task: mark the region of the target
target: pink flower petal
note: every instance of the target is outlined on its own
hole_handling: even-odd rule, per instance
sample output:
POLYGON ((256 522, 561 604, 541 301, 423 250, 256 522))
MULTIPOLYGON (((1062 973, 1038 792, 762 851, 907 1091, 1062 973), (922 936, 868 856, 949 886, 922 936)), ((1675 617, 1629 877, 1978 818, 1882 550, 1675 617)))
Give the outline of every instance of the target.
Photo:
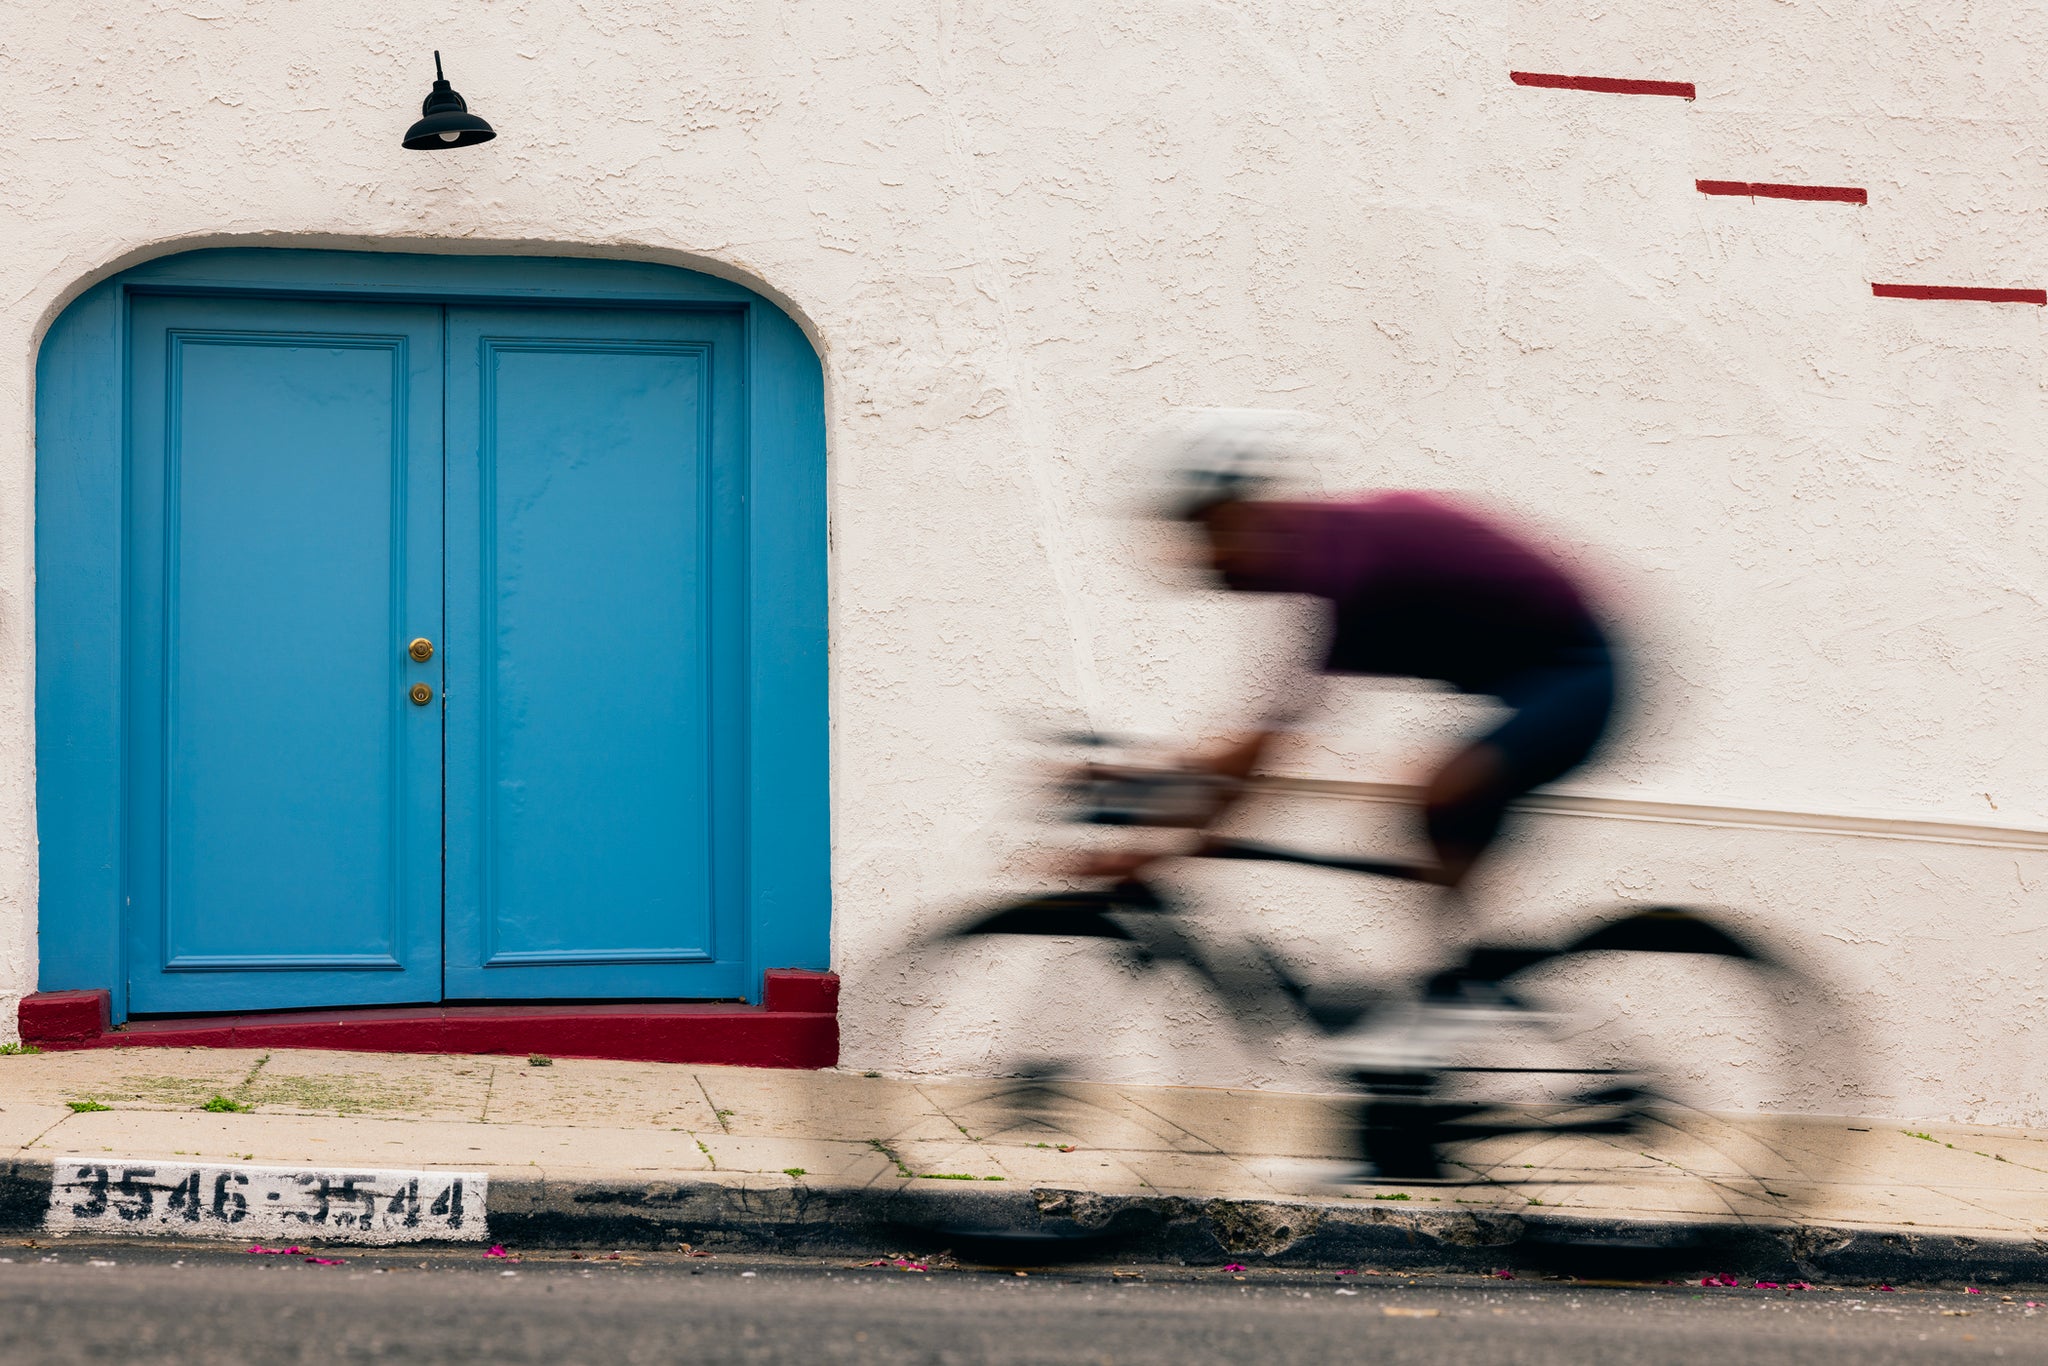
POLYGON ((1247 1270, 1246 1265, 1235 1263, 1226 1264, 1220 1268, 1224 1272, 1241 1272, 1247 1270))
POLYGON ((344 1259, 331 1259, 312 1256, 306 1256, 305 1261, 312 1264, 326 1266, 337 1266, 346 1264, 344 1259))
POLYGON ((494 1245, 482 1255, 488 1258, 506 1258, 510 1255, 502 1245, 494 1245))
POLYGON ((1982 1290, 1974 1287, 1965 1287, 1964 1293, 1974 1295, 1985 1293, 1982 1290))
POLYGON ((1491 1273, 1493 1278, 1508 1280, 1516 1279, 1514 1274, 1511 1270, 1503 1269, 1495 1272, 1491 1273))

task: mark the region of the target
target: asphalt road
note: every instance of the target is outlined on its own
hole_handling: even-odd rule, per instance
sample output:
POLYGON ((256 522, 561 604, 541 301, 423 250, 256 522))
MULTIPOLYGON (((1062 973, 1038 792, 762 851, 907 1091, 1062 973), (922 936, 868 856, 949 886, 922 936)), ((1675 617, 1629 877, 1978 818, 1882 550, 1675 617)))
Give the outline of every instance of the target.
POLYGON ((338 1266, 229 1249, 65 1242, 49 1247, 0 1246, 0 1360, 11 1366, 82 1362, 402 1362, 633 1366, 638 1363, 1073 1362, 1477 1362, 1570 1364, 1730 1361, 1824 1366, 1835 1362, 2048 1361, 2048 1292, 1704 1289, 1693 1286, 1624 1287, 1553 1281, 1226 1271, 1213 1269, 994 1271, 644 1255, 487 1259, 478 1252, 337 1252, 338 1266))

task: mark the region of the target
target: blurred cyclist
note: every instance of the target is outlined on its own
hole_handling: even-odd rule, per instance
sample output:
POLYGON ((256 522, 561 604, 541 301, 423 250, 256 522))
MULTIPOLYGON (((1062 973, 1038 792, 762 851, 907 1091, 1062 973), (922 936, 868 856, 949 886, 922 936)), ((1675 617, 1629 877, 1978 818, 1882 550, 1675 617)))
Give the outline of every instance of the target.
MULTIPOLYGON (((1583 590, 1548 557, 1502 526, 1442 495, 1390 491, 1310 501, 1269 496, 1305 421, 1298 414, 1221 410, 1204 414, 1173 443, 1168 515, 1199 532, 1210 570, 1231 591, 1300 594, 1327 603, 1327 640, 1319 670, 1292 689, 1289 702, 1241 739, 1185 763, 1196 772, 1228 779, 1190 824, 1209 824, 1230 808, 1272 744, 1303 716, 1323 675, 1370 675, 1441 681, 1461 692, 1496 697, 1511 710, 1506 718, 1455 753, 1424 785, 1422 815, 1433 864, 1417 871, 1422 880, 1459 888, 1496 838, 1513 801, 1583 764, 1608 728, 1616 697, 1616 655, 1583 590)), ((1090 858, 1078 871, 1097 876, 1131 875, 1158 855, 1107 852, 1090 858)))

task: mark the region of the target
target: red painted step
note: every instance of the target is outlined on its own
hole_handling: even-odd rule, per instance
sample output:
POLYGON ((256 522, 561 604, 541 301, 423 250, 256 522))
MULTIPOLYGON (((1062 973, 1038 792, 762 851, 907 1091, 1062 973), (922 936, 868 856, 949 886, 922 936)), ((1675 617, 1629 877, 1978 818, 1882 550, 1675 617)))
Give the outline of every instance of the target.
POLYGON ((774 969, 766 973, 762 1006, 720 1003, 427 1006, 277 1012, 132 1021, 110 1030, 107 991, 39 993, 22 999, 19 1015, 22 1040, 51 1051, 124 1047, 316 1048, 358 1051, 525 1055, 808 1069, 836 1066, 838 1055, 837 976, 829 973, 774 969))
POLYGON ((20 1002, 17 1016, 22 1040, 45 1048, 83 1046, 107 1033, 110 1028, 109 992, 104 991, 66 991, 27 995, 20 1002))

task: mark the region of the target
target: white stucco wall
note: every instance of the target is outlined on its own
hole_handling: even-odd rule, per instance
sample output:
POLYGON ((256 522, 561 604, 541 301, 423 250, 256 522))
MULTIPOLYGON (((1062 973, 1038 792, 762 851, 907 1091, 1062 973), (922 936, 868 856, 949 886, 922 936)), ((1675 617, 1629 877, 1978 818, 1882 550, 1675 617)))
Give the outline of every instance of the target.
MULTIPOLYGON (((1470 488, 1541 517, 1612 584, 1639 646, 1639 705, 1626 735, 1574 791, 1726 808, 1728 829, 1601 816, 1534 818, 1487 888, 1497 916, 1555 921, 1591 897, 1716 899, 1802 936, 1867 1017, 1872 1084, 1814 1107, 2048 1124, 2048 1075, 2033 1065, 2048 999, 2048 846, 1974 833, 1950 844, 1826 833, 1843 812, 2048 830, 2048 607, 2040 307, 1873 300, 1869 282, 2048 286, 2048 180, 2036 131, 2048 109, 2048 17, 2019 5, 1668 3, 1583 12, 1526 4, 904 2, 503 0, 464 6, 118 0, 16 13, 0 54, 0 710, 0 1038, 35 970, 32 377, 42 329, 88 283, 150 254, 229 242, 626 255, 706 268, 767 290, 804 322, 827 364, 833 503, 836 964, 845 976, 847 1061, 889 1067, 971 1066, 974 1040, 908 1028, 878 960, 896 936, 982 890, 1020 885, 1026 835, 1002 823, 1015 730, 1040 723, 1214 735, 1278 656, 1286 607, 1171 593, 1119 508, 1135 438, 1173 404, 1279 404, 1327 413, 1353 453, 1320 472, 1327 487, 1406 484, 1470 488), (440 156, 400 151, 436 48, 498 142, 440 156), (1695 81, 1697 102, 1516 88, 1510 69, 1695 81), (1867 186, 1868 207, 1701 197, 1695 178, 1867 186), (1808 833, 1746 829, 1747 807, 1814 813, 1808 833)), ((1401 778, 1474 715, 1471 703, 1353 686, 1340 733, 1289 761, 1321 776, 1401 778)), ((1229 869, 1279 935, 1328 970, 1397 935, 1404 903, 1379 892, 1362 920, 1323 883, 1229 869)), ((1227 1048, 1197 1002, 1182 1001, 1170 1046, 1133 1046, 1134 1066, 1160 1077, 1298 1083, 1300 1070, 1227 1048)))

